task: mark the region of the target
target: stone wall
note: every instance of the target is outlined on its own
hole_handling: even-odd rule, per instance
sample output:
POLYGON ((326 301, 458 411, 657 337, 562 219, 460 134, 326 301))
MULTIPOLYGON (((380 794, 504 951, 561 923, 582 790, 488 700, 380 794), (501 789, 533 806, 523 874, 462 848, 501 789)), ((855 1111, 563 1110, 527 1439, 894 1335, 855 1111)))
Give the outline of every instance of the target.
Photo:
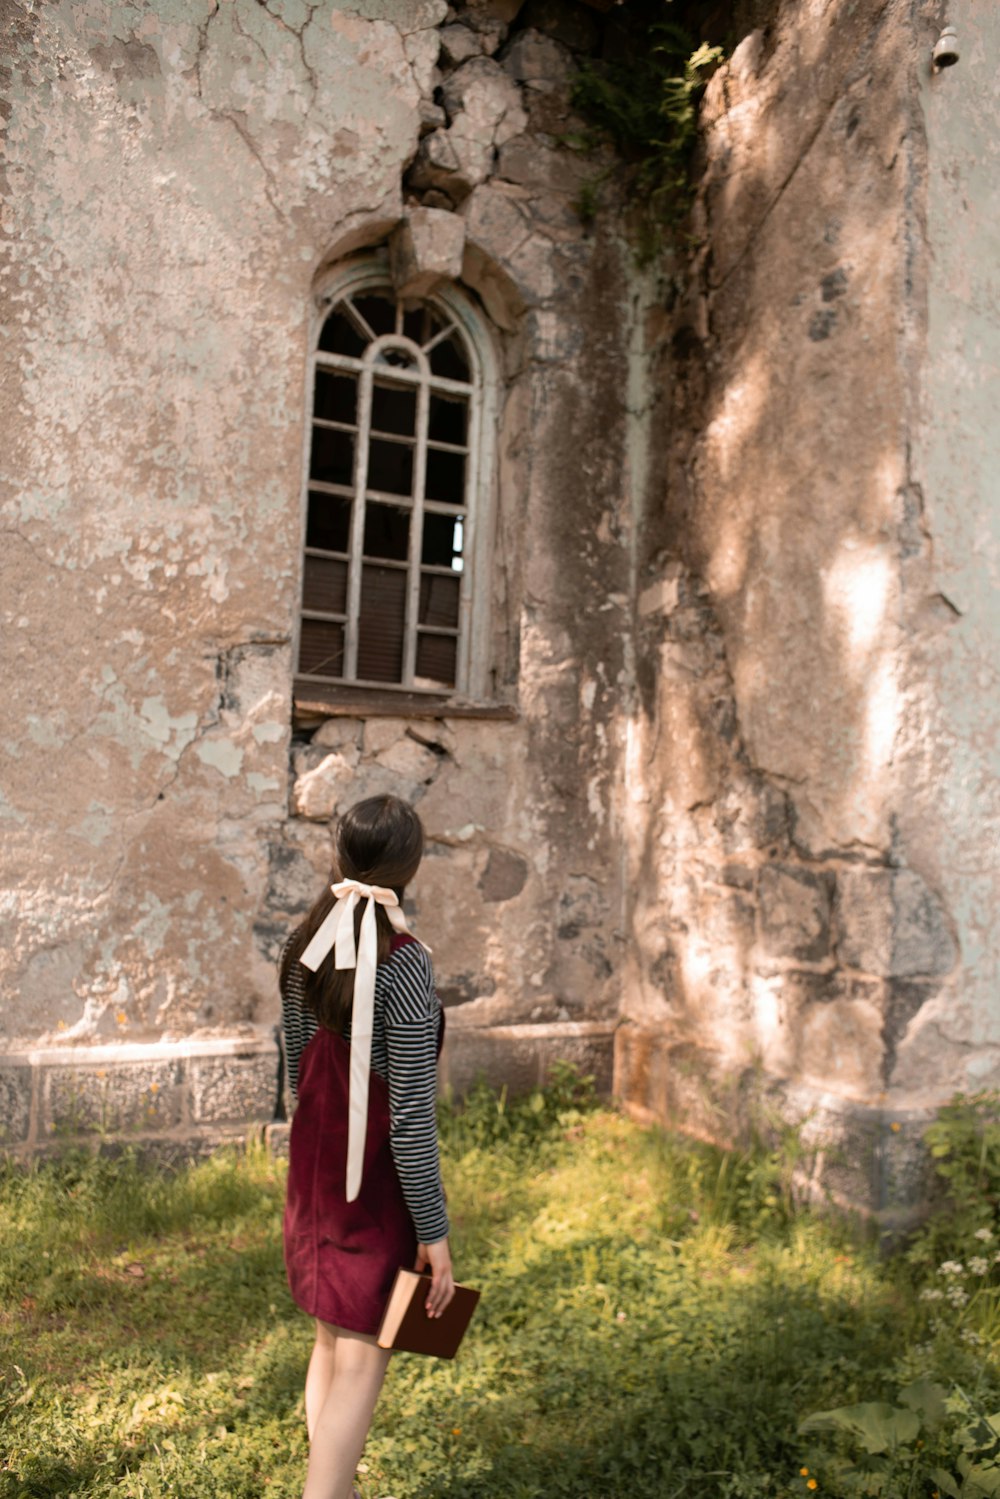
POLYGON ((996 553, 996 494, 985 477, 998 439, 984 413, 997 378, 997 180, 987 178, 997 24, 982 7, 966 6, 962 65, 932 79, 929 60, 941 17, 907 3, 778 7, 772 24, 747 36, 710 84, 704 107, 705 169, 697 212, 703 245, 661 351, 671 441, 665 503, 647 515, 638 612, 639 706, 632 729, 627 820, 634 898, 624 1026, 618 1039, 618 1087, 637 1109, 719 1136, 780 1114, 802 1120, 814 1187, 891 1214, 920 1196, 917 1140, 929 1112, 956 1089, 996 1082, 995 934, 987 938, 983 912, 996 904, 997 695, 985 702, 999 650, 988 578, 996 553))
MULTIPOLYGON (((610 218, 585 226, 573 206, 584 175, 595 171, 562 142, 574 130, 568 87, 580 57, 601 47, 600 16, 576 3, 446 6, 443 0, 296 0, 54 4, 5 10, 6 171, 2 297, 8 330, 0 349, 6 626, 16 646, 2 737, 6 875, 2 1036, 11 1066, 9 1141, 29 1144, 62 1127, 50 1078, 75 1047, 94 1098, 88 1048, 120 1047, 117 1079, 139 1045, 135 1089, 155 1057, 180 1080, 197 1052, 250 1035, 277 1077, 275 956, 282 936, 316 895, 329 868, 331 820, 345 804, 384 788, 414 799, 428 827, 429 853, 413 894, 417 926, 431 942, 450 1019, 449 1074, 461 1087, 477 1069, 533 1081, 552 1055, 571 1054, 609 1080, 622 911, 617 829, 617 718, 628 602, 625 368, 633 318, 629 263, 610 218), (434 718, 294 715, 291 658, 301 573, 306 368, 315 289, 331 265, 396 246, 395 274, 434 213, 458 259, 458 282, 491 324, 500 376, 490 702, 434 718)), ((182 1104, 164 1130, 201 1124, 196 1102, 182 1104)))
POLYGON ((326 878, 336 815, 361 796, 388 789, 415 801, 430 838, 410 913, 431 944, 449 1022, 444 1078, 460 1090, 478 1074, 529 1087, 561 1056, 611 1082, 634 1111, 716 1137, 799 1120, 813 1189, 891 1214, 920 1199, 922 1123, 952 1090, 997 1082, 997 830, 995 388, 1000 365, 993 73, 1000 23, 968 0, 956 0, 962 63, 933 78, 928 65, 941 16, 913 0, 768 5, 707 90, 693 259, 640 270, 621 237, 625 200, 613 160, 574 152, 573 71, 612 42, 622 16, 581 0, 273 0, 146 0, 141 6, 55 0, 4 12, 6 169, 0 365, 6 626, 15 648, 2 746, 6 870, 0 1125, 16 1150, 128 1136, 174 1149, 262 1119, 277 1093, 275 954, 326 878), (316 298, 334 267, 373 255, 410 295, 429 294, 446 274, 485 320, 498 373, 487 694, 430 710, 292 703, 292 648, 300 587, 306 374, 316 298), (603 178, 596 221, 576 211, 603 178))

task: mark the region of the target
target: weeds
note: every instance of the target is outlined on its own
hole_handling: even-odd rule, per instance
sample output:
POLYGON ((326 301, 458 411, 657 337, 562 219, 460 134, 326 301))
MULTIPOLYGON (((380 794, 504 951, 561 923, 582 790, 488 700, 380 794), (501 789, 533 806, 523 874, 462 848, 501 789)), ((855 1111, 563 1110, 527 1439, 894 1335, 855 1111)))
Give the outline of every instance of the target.
MULTIPOLYGON (((685 1499, 787 1499, 810 1495, 987 1495, 1000 1448, 1000 1379, 991 1309, 992 1264, 977 1293, 973 1258, 991 1258, 978 1205, 967 1231, 930 1225, 909 1256, 885 1263, 836 1221, 814 1218, 793 1199, 794 1137, 731 1154, 640 1128, 596 1104, 590 1084, 564 1068, 550 1088, 517 1100, 482 1088, 442 1113, 443 1152, 458 1273, 485 1292, 467 1343, 456 1363, 395 1359, 358 1480, 365 1499, 685 1499), (962 1274, 943 1272, 936 1256, 961 1244, 962 1274), (969 1298, 926 1297, 955 1283, 969 1298)), ((301 1392, 312 1329, 287 1298, 281 1263, 282 1164, 254 1151, 224 1154, 176 1173, 143 1171, 136 1160, 79 1157, 29 1172, 0 1172, 0 1499, 240 1499, 299 1496, 306 1451, 301 1392)), ((955 1128, 946 1155, 960 1187, 982 1134, 955 1128)), ((996 1183, 974 1178, 988 1197, 996 1183)))
MULTIPOLYGON (((682 27, 658 17, 634 21, 632 54, 613 62, 588 62, 581 67, 573 89, 573 104, 588 124, 588 130, 568 143, 585 152, 610 141, 624 166, 628 197, 635 206, 634 225, 639 261, 648 261, 660 251, 664 237, 678 232, 689 211, 693 194, 690 167, 697 131, 697 106, 708 80, 723 58, 722 48, 697 44, 682 27)), ((594 219, 605 183, 611 169, 585 183, 576 206, 584 223, 594 219)))

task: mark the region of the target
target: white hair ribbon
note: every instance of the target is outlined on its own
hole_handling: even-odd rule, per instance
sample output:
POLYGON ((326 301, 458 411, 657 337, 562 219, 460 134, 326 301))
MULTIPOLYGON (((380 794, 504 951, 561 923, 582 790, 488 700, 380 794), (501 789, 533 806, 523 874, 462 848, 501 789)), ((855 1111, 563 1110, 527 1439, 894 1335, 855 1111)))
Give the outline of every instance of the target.
POLYGON ((395 932, 410 934, 395 891, 347 878, 330 887, 337 900, 298 960, 314 973, 333 948, 336 970, 356 968, 352 1011, 346 1201, 357 1199, 362 1177, 367 1120, 377 954, 376 904, 382 906, 395 932), (366 900, 356 947, 354 913, 361 899, 366 900))

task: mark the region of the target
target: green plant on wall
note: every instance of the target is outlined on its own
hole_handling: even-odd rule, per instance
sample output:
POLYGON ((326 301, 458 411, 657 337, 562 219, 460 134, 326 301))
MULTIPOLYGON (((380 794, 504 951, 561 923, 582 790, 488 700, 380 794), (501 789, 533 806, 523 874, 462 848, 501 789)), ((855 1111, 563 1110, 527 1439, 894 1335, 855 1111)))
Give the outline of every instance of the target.
MULTIPOLYGON (((628 49, 616 60, 584 63, 574 84, 573 103, 590 128, 575 142, 583 151, 609 141, 625 163, 628 195, 635 207, 634 225, 641 259, 648 259, 660 248, 666 235, 678 231, 689 210, 692 196, 691 157, 697 134, 697 108, 706 83, 722 59, 723 48, 696 42, 685 28, 660 16, 632 21, 628 49)), ((608 173, 591 178, 577 199, 577 210, 585 221, 594 218, 608 173)))

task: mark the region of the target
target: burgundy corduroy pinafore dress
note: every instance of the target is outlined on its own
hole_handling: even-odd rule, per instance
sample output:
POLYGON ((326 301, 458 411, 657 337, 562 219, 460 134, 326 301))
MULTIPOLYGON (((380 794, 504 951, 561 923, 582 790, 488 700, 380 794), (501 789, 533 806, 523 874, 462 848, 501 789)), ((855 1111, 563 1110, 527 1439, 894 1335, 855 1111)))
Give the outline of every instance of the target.
MULTIPOLYGON (((284 1248, 287 1276, 293 1299, 303 1311, 337 1327, 372 1335, 377 1332, 397 1268, 414 1268, 417 1239, 391 1153, 388 1084, 374 1069, 370 1073, 367 1127, 362 1181, 358 1197, 348 1204, 345 1193, 349 1106, 350 1045, 341 1035, 320 1027, 303 1051, 299 1064, 298 1101, 290 1132, 290 1157, 284 1220, 284 1248)), ((392 952, 413 938, 398 935, 392 941, 392 952)), ((440 1052, 443 1028, 443 1013, 437 1044, 440 1052)))

